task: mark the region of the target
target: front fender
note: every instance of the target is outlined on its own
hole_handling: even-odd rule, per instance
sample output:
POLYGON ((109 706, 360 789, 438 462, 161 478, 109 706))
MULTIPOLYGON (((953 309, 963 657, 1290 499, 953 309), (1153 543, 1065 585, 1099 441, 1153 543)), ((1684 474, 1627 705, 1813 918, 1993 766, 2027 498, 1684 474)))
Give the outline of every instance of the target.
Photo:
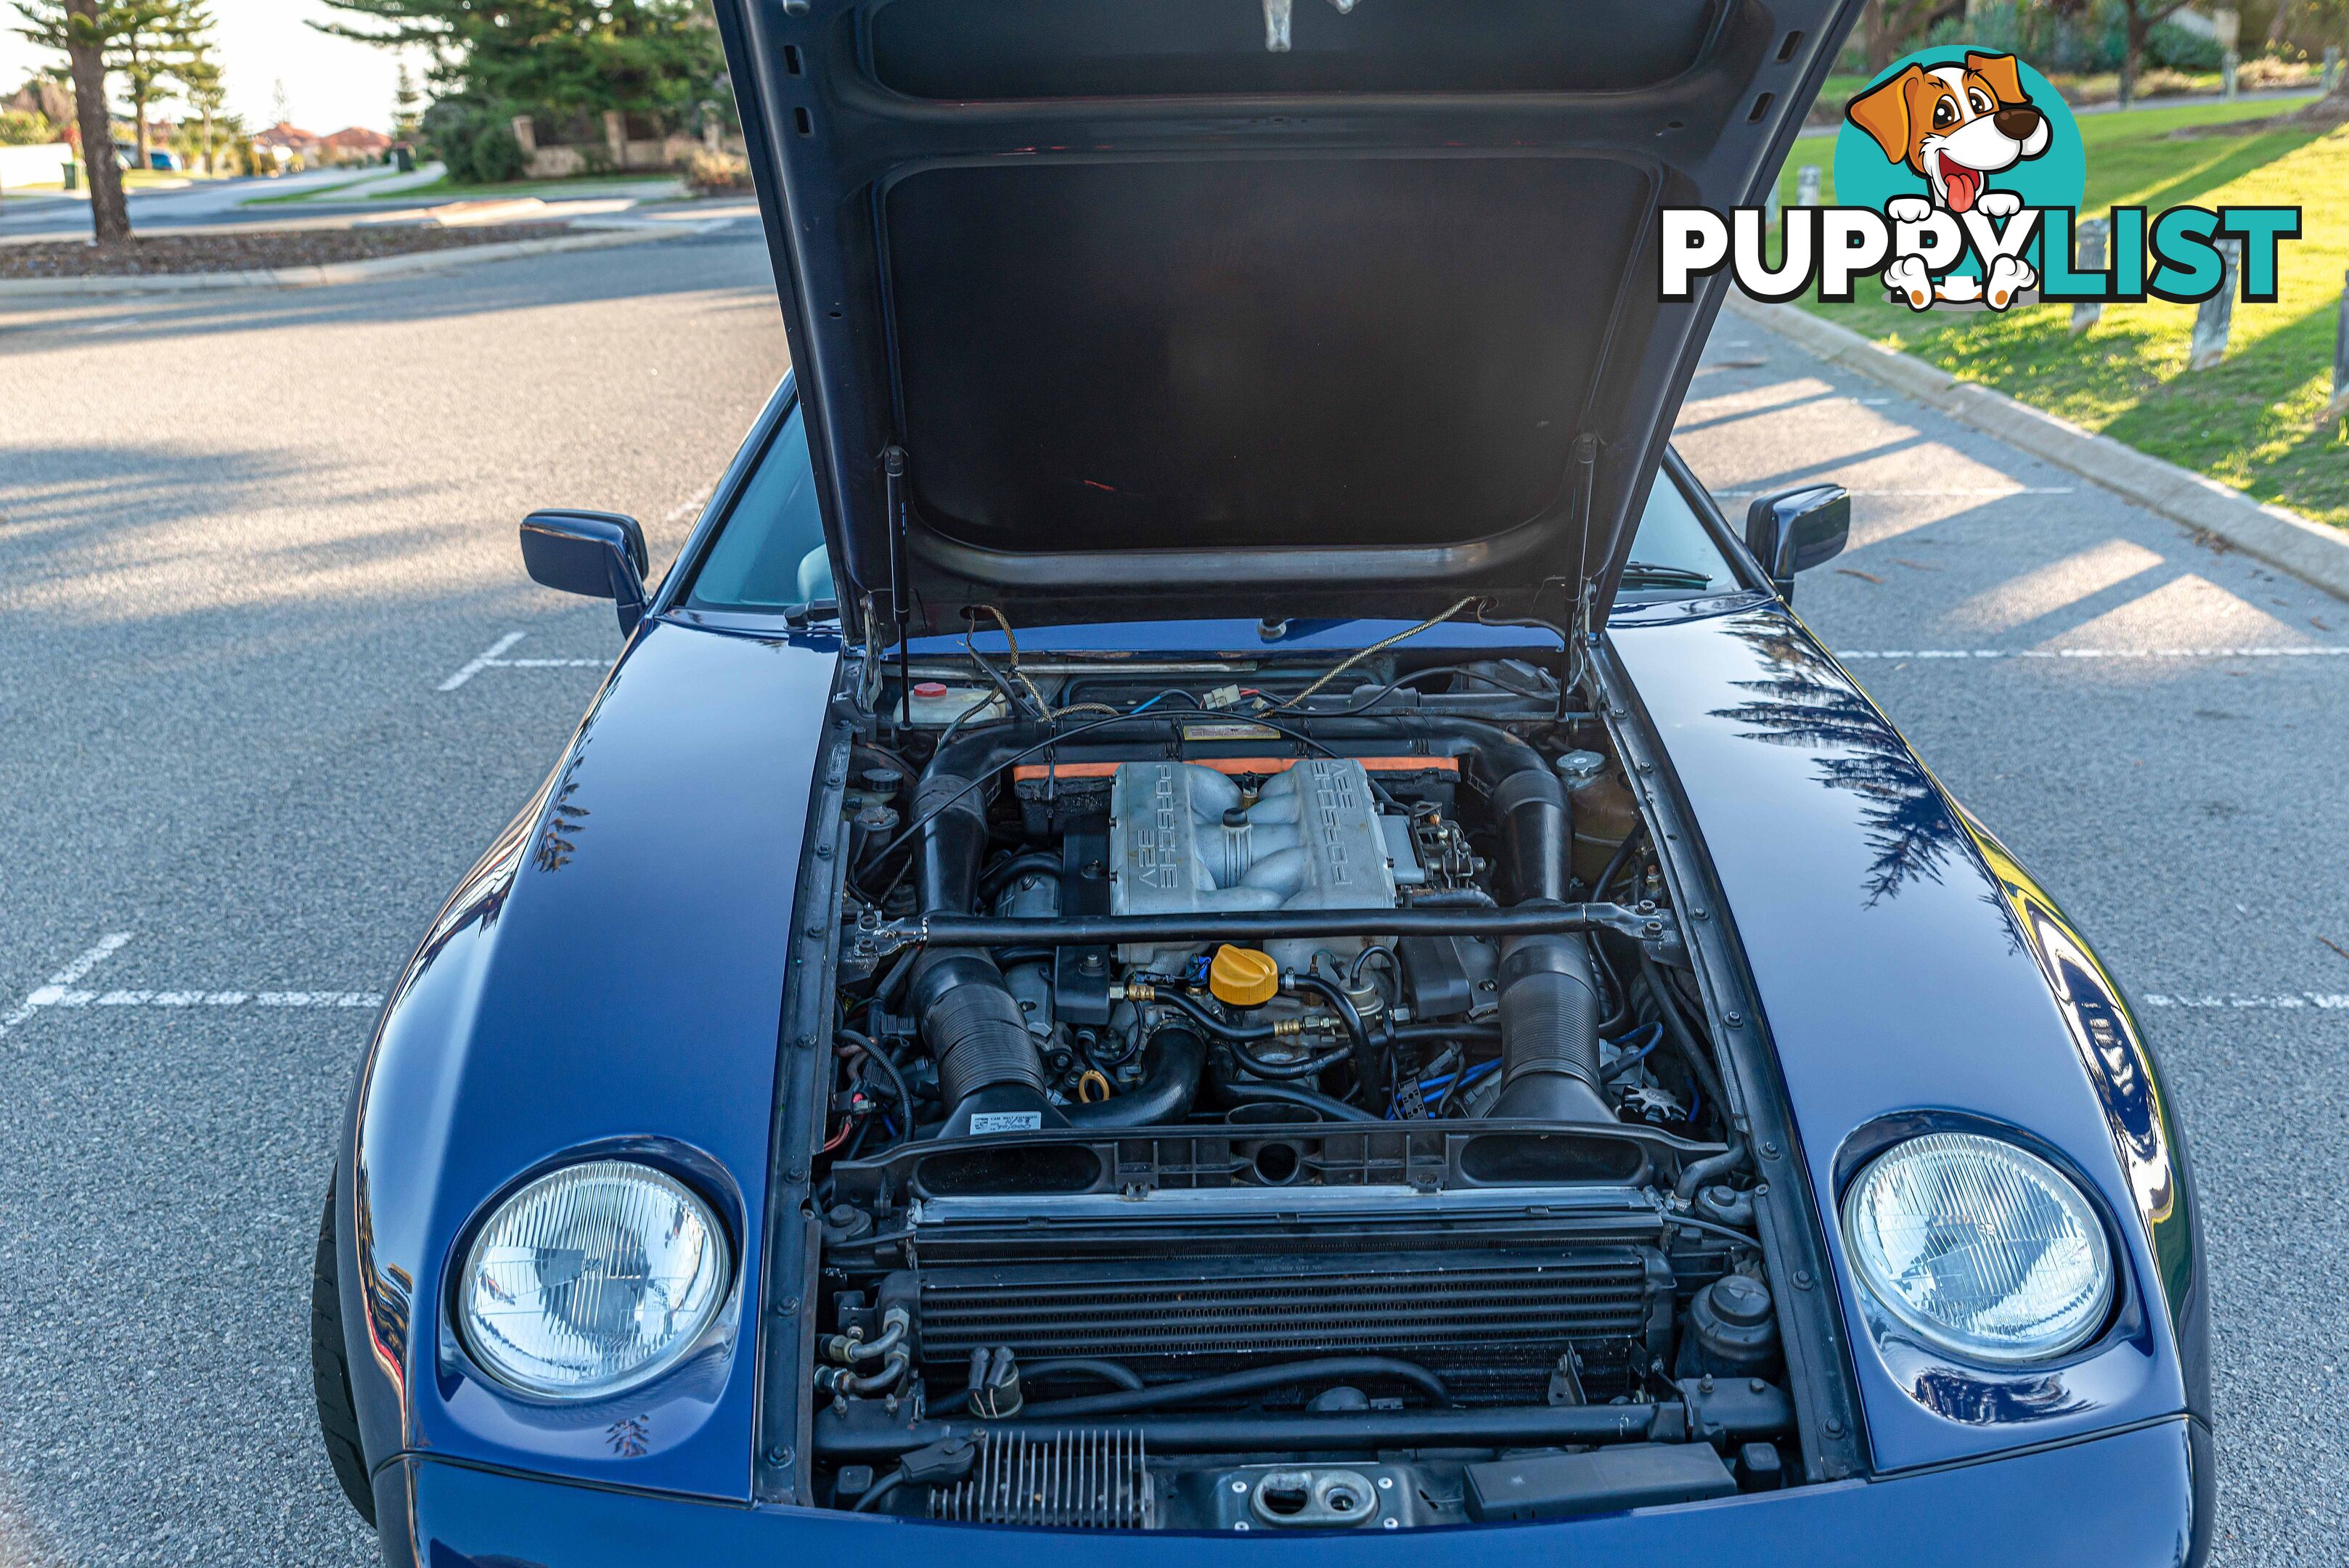
POLYGON ((2207 1407, 2199 1250, 2181 1147, 2150 1056, 2117 992, 2054 909, 1995 843, 1975 830, 1868 697, 1782 605, 1616 628, 1609 637, 1671 773, 1710 858, 1747 962, 1800 1138, 1799 1162, 1817 1198, 1877 1469, 1889 1470, 1962 1459, 2207 1407), (2010 1135, 2071 1170, 2106 1210, 2122 1290, 2113 1323, 2095 1343, 2058 1362, 2005 1373, 1957 1364, 1891 1324, 1854 1287, 1837 1217, 1840 1194, 1867 1158, 1894 1139, 1936 1127, 1975 1127, 2010 1135))
POLYGON ((2083 937, 2005 846, 1970 813, 1961 815, 2049 985, 2087 1078, 2101 1106, 2154 1261, 2159 1288, 2181 1354, 2189 1408, 2207 1424, 2211 1417, 2208 1308, 2202 1236, 2189 1147, 2159 1059, 2122 985, 2110 975, 2083 937))
POLYGON ((604 685, 548 782, 459 888, 400 976, 366 1055, 346 1120, 337 1185, 349 1366, 366 1452, 376 1468, 404 1452, 428 1453, 607 1484, 748 1500, 754 1426, 756 1337, 742 1322, 742 1303, 757 1301, 781 1011, 817 741, 840 657, 834 637, 730 635, 648 620, 604 685), (662 1163, 702 1189, 727 1226, 739 1272, 730 1310, 688 1359, 641 1390, 585 1407, 532 1403, 492 1382, 471 1365, 451 1328, 451 1272, 482 1206, 547 1167, 589 1153, 631 1155, 662 1163))

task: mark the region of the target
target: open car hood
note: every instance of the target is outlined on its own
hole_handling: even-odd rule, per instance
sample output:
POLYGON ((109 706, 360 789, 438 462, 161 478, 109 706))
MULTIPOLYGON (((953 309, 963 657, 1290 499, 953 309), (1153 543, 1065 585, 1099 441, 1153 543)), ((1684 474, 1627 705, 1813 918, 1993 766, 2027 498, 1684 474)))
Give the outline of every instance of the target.
POLYGON ((1428 615, 1474 595, 1494 614, 1565 623, 1607 599, 1725 280, 1686 305, 1658 302, 1657 209, 1760 201, 1859 6, 1853 0, 1642 0, 1637 6, 1552 0, 719 0, 718 7, 772 254, 838 579, 851 612, 890 619, 901 583, 915 631, 957 630, 969 607, 997 605, 1019 624, 1169 616, 1294 616, 1342 608, 1428 615))

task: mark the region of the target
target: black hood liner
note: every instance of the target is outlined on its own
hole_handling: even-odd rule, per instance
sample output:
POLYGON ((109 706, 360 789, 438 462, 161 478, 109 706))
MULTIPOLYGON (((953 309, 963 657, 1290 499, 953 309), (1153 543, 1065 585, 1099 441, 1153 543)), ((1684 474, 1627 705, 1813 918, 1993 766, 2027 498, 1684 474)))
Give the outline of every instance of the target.
POLYGON ((1560 499, 1573 436, 1649 183, 1642 171, 1594 158, 1384 158, 1036 163, 926 171, 892 185, 885 204, 915 498, 929 528, 960 543, 1011 551, 1451 544, 1497 533, 1537 516, 1560 499), (1584 213, 1619 215, 1595 234, 1584 213))
POLYGON ((719 0, 841 583, 886 619, 903 580, 916 630, 954 629, 971 605, 998 604, 1021 624, 1132 617, 1430 611, 1475 594, 1499 613, 1569 619, 1582 583, 1607 594, 1718 298, 1666 306, 1656 298, 1655 209, 1744 201, 1779 161, 1856 6, 1850 0, 1663 0, 1634 9, 1557 0, 1360 0, 1350 15, 1296 0, 1289 52, 1267 51, 1265 10, 1239 0, 719 0), (884 472, 889 448, 906 452, 899 511, 884 472))

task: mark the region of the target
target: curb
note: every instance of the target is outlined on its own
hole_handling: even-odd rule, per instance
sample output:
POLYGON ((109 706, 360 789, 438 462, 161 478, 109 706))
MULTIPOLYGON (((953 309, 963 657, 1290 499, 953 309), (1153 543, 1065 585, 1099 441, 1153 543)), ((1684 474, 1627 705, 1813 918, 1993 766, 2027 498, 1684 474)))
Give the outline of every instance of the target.
POLYGON ((1815 356, 1872 379, 1968 425, 2068 470, 2189 528, 2203 532, 2344 599, 2349 599, 2349 532, 2334 529, 2083 428, 1991 389, 1962 380, 1914 357, 1883 348, 1861 335, 1791 306, 1756 303, 1732 288, 1726 309, 1792 341, 1815 356))
POLYGON ((245 271, 62 278, 0 279, 0 299, 254 288, 298 288, 367 282, 388 276, 444 270, 481 262, 646 243, 703 232, 700 224, 678 223, 656 227, 605 230, 540 240, 523 240, 443 249, 348 262, 245 271))

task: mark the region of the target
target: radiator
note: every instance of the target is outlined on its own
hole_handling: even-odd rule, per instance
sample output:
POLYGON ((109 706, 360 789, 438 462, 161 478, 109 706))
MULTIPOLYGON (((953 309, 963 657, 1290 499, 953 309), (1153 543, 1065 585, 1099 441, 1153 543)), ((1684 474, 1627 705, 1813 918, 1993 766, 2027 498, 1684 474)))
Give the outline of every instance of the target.
POLYGON ((933 1267, 902 1272, 884 1282, 881 1299, 914 1308, 921 1362, 936 1386, 958 1387, 973 1348, 1008 1345, 1023 1361, 1071 1355, 1117 1360, 1150 1380, 1202 1376, 1247 1366, 1350 1353, 1403 1356, 1444 1375, 1462 1399, 1540 1397, 1549 1372, 1570 1346, 1593 1372, 1622 1369, 1668 1350, 1673 1277, 1654 1249, 1621 1245, 1562 1252, 1453 1251, 1335 1256, 1105 1260, 1077 1265, 933 1267))

